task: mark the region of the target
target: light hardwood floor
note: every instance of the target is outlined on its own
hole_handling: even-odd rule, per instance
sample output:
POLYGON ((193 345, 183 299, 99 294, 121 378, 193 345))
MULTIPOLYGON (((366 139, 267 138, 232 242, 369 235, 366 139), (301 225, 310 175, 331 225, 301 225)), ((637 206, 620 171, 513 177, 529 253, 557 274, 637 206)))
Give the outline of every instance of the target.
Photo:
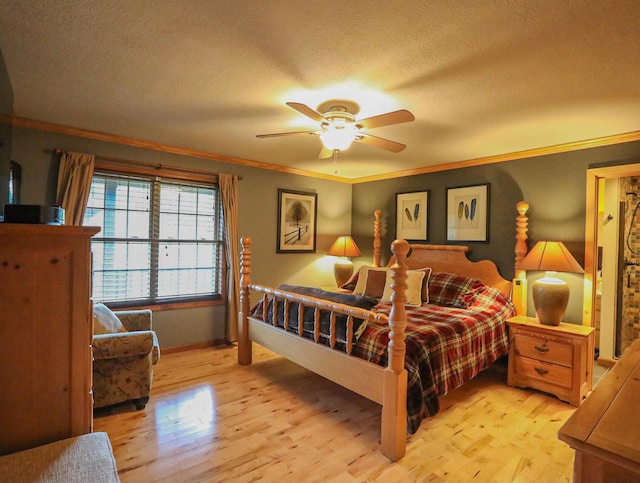
POLYGON ((441 412, 423 423, 417 433, 409 436, 406 456, 394 464, 379 453, 380 406, 297 366, 254 344, 254 365, 247 367, 237 365, 235 347, 199 349, 163 355, 155 369, 151 399, 145 410, 137 411, 127 404, 95 412, 94 431, 106 431, 110 437, 122 482, 204 482, 208 481, 351 482, 477 481, 482 482, 555 482, 572 480, 573 451, 557 438, 557 431, 576 408, 545 394, 506 387, 506 367, 499 364, 441 399, 441 412))

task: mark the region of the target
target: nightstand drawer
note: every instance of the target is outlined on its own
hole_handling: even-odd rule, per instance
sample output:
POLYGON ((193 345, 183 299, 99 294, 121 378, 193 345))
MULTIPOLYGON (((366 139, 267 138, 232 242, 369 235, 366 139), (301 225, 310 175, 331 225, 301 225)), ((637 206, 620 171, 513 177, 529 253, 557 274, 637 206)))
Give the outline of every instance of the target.
MULTIPOLYGON (((524 380, 538 381, 555 385, 567 388, 571 388, 572 384, 572 372, 571 368, 561 366, 526 357, 516 356, 513 362, 515 370, 518 375, 519 379, 524 380)), ((543 384, 539 383, 535 385, 542 390, 546 390, 543 384)))
POLYGON ((567 367, 572 367, 573 353, 573 346, 569 343, 562 342, 536 334, 529 335, 521 332, 516 335, 514 339, 516 354, 539 360, 561 365, 567 367))

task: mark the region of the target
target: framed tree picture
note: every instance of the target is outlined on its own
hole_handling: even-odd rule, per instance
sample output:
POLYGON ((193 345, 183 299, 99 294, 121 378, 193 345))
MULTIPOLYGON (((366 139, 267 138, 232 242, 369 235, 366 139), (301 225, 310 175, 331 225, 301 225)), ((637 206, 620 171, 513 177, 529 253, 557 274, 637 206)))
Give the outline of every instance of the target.
POLYGON ((317 193, 312 193, 282 189, 278 189, 278 228, 277 253, 316 253, 316 225, 317 203, 317 193))
POLYGON ((427 241, 428 237, 428 207, 429 191, 418 191, 420 192, 396 193, 396 238, 411 241, 427 241))
POLYGON ((447 189, 447 241, 477 241, 488 242, 489 202, 489 184, 482 184, 473 186, 450 188, 447 189))

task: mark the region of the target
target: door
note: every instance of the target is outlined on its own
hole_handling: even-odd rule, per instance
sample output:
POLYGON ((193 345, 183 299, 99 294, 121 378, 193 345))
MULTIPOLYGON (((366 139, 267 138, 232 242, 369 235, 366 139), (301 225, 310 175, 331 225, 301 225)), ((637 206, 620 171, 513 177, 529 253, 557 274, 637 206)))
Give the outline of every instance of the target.
POLYGON ((617 286, 617 295, 618 307, 615 330, 615 356, 619 357, 640 335, 640 176, 629 176, 620 179, 621 217, 621 224, 619 246, 619 275, 617 286))
POLYGON ((596 346, 599 351, 599 361, 605 364, 614 362, 629 344, 640 335, 640 164, 633 164, 588 170, 585 243, 585 288, 583 324, 596 327, 596 346))

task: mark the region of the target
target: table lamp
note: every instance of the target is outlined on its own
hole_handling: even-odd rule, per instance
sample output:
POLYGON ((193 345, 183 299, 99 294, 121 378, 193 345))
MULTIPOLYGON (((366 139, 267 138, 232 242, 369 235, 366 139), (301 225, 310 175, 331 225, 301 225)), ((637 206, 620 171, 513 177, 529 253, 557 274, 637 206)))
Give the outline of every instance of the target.
POLYGON ((329 250, 327 255, 342 257, 334 264, 334 275, 338 288, 349 280, 353 273, 353 264, 347 257, 361 256, 360 251, 351 236, 340 236, 333 244, 329 250))
POLYGON ((535 281, 532 286, 532 294, 534 306, 538 320, 541 324, 556 326, 560 324, 568 304, 570 293, 569 285, 564 281, 557 278, 555 272, 563 272, 584 273, 584 271, 562 242, 550 241, 539 241, 518 265, 516 269, 546 271, 545 276, 535 281))

